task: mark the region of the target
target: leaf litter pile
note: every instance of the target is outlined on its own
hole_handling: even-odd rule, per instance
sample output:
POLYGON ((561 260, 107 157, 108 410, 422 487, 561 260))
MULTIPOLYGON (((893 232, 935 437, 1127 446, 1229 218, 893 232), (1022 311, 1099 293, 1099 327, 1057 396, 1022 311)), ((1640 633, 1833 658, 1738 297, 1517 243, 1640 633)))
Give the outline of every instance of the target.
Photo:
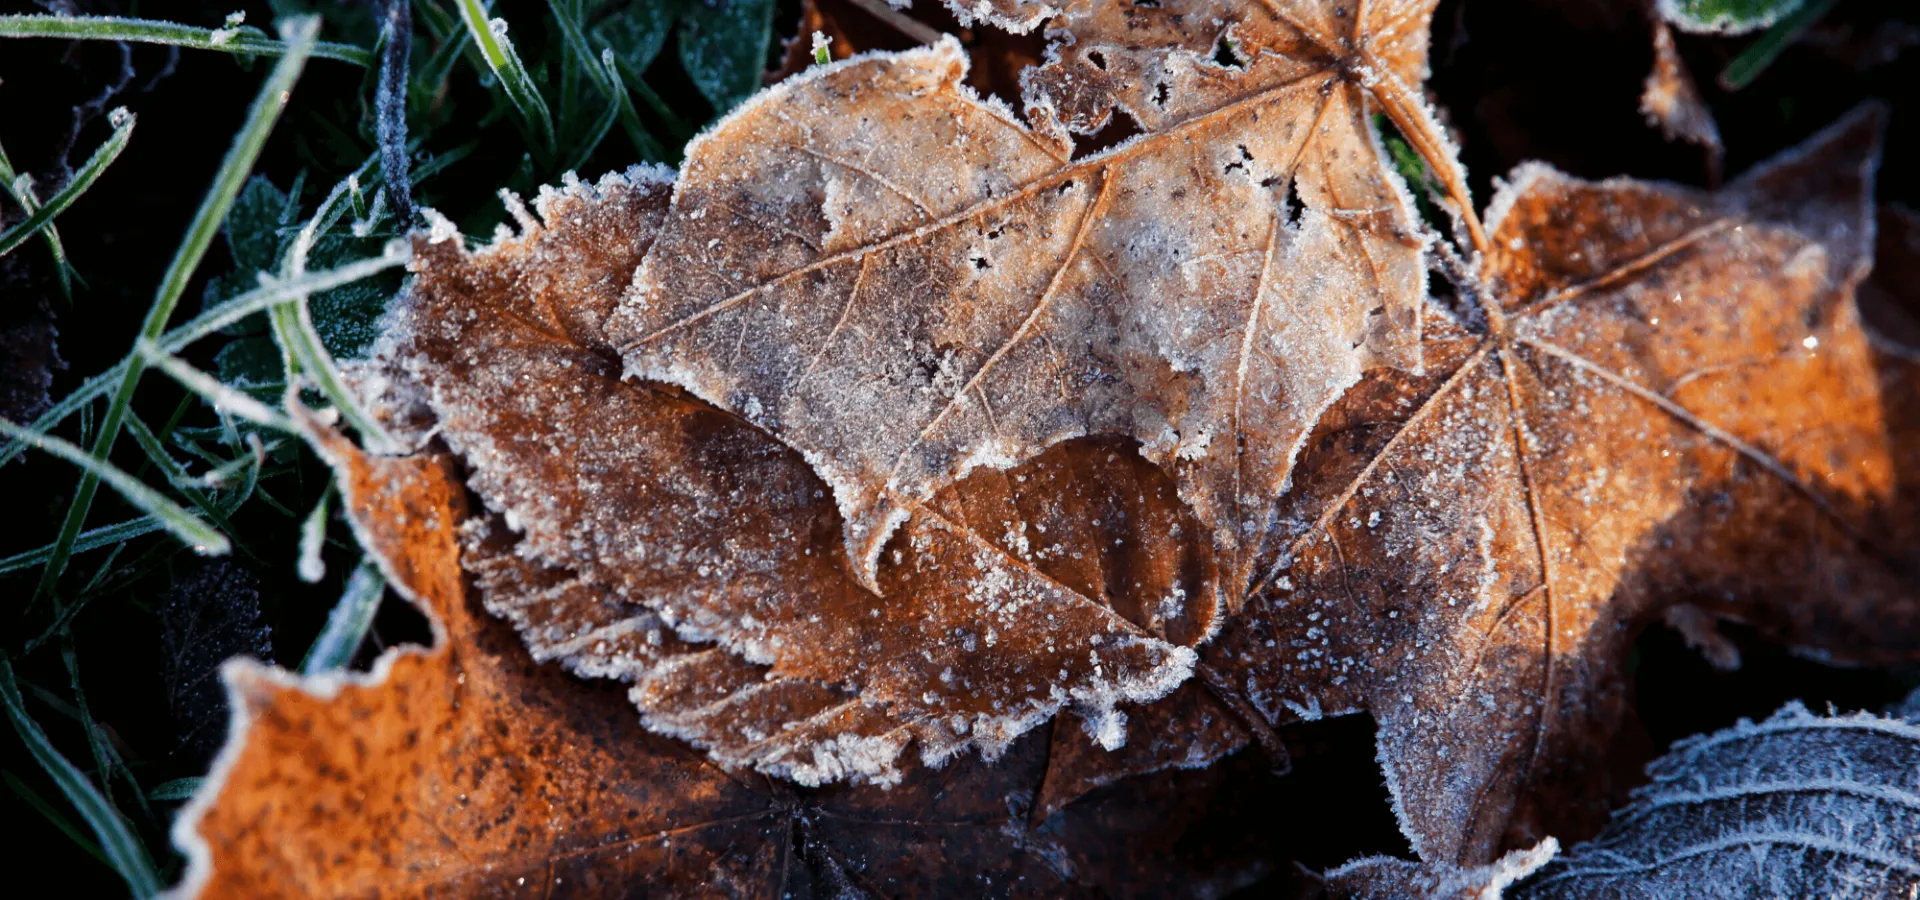
POLYGON ((1798 707, 1679 745, 1642 775, 1614 763, 1631 711, 1631 646, 1643 624, 1664 619, 1720 665, 1739 664, 1728 623, 1836 665, 1893 667, 1920 661, 1920 353, 1895 339, 1914 296, 1859 291, 1874 264, 1883 108, 1869 104, 1712 192, 1626 178, 1592 182, 1527 163, 1477 206, 1452 141, 1424 97, 1433 2, 982 2, 951 10, 973 32, 1040 33, 1048 49, 1018 75, 1020 109, 968 87, 969 66, 1006 66, 991 42, 941 41, 808 67, 753 96, 689 145, 679 170, 649 165, 544 189, 489 246, 472 247, 437 213, 412 238, 411 279, 351 380, 403 452, 367 452, 293 403, 298 426, 336 473, 348 519, 393 586, 429 616, 434 645, 388 651, 369 673, 303 677, 241 659, 224 667, 235 723, 214 775, 176 824, 188 895, 940 896, 1223 895, 1273 881, 1289 857, 1246 822, 1315 811, 1248 807, 1249 782, 1288 777, 1288 726, 1364 712, 1376 726, 1377 765, 1412 858, 1371 857, 1285 879, 1305 896, 1904 895, 1920 885, 1920 708, 1825 718, 1798 707))

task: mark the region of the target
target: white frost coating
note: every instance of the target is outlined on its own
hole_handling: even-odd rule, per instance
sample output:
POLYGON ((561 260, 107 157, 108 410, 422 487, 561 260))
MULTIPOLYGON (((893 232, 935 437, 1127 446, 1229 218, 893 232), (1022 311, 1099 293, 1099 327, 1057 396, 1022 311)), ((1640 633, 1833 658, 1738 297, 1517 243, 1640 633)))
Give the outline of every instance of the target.
POLYGON ((1731 898, 1761 895, 1854 898, 1912 896, 1920 882, 1920 729, 1907 720, 1863 714, 1817 718, 1796 700, 1759 725, 1744 719, 1729 730, 1677 742, 1668 754, 1647 767, 1653 782, 1634 792, 1634 800, 1596 838, 1575 848, 1518 889, 1515 900, 1605 896, 1731 898))
POLYGON ((443 243, 449 241, 461 241, 461 235, 456 225, 435 209, 428 207, 421 207, 420 212, 428 225, 429 242, 433 244, 443 243))
MULTIPOLYGON (((212 807, 243 750, 254 715, 243 688, 249 681, 297 691, 322 700, 332 700, 346 687, 374 688, 388 681, 393 666, 402 658, 445 652, 449 641, 445 626, 380 553, 371 553, 388 585, 421 613, 429 625, 432 643, 430 649, 403 643, 384 650, 363 674, 343 669, 307 676, 241 656, 221 663, 220 674, 230 715, 226 740, 202 783, 168 830, 173 845, 187 858, 187 868, 180 882, 160 896, 174 900, 197 898, 212 875, 212 849, 196 830, 199 822, 212 807)), ((307 411, 291 396, 291 411, 318 455, 331 464, 340 464, 316 434, 307 411)), ((361 545, 372 546, 371 538, 356 518, 345 517, 361 545)))
MULTIPOLYGON (((1493 180, 1495 191, 1486 208, 1484 219, 1485 230, 1491 235, 1499 232, 1506 216, 1510 214, 1520 199, 1532 191, 1535 183, 1543 179, 1560 179, 1566 177, 1547 163, 1529 160, 1519 164, 1505 177, 1496 176, 1493 180)), ((1508 250, 1519 250, 1517 246, 1508 250)))
POLYGON ((841 780, 867 781, 889 787, 898 783, 902 774, 894 765, 906 742, 903 737, 844 734, 812 745, 812 758, 810 762, 792 766, 787 773, 796 782, 809 787, 814 787, 841 780))
POLYGON ((1799 10, 1806 0, 1775 0, 1752 15, 1743 15, 1739 12, 1722 8, 1702 17, 1694 11, 1682 8, 1678 0, 1657 0, 1656 7, 1660 16, 1668 22, 1688 32, 1710 34, 1739 35, 1770 27, 1779 20, 1799 10))
POLYGON ((1124 712, 1112 707, 1089 710, 1082 714, 1082 725, 1087 736, 1104 749, 1110 751, 1117 750, 1125 746, 1127 738, 1126 729, 1127 718, 1124 712))
MULTIPOLYGON (((943 0, 963 27, 971 27, 976 21, 988 24, 1016 34, 1026 34, 1060 13, 1060 8, 1031 0, 972 0, 943 0), (1011 7, 1014 11, 1004 11, 1002 7, 1011 7)), ((910 4, 911 0, 888 0, 892 4, 903 8, 910 4)))

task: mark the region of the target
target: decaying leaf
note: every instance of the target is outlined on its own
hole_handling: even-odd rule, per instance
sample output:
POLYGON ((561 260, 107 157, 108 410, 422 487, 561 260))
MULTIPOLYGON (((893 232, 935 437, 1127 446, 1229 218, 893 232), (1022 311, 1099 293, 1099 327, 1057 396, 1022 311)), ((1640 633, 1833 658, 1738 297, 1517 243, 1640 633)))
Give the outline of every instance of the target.
POLYGON ((1846 716, 1817 717, 1795 702, 1758 725, 1745 719, 1733 728, 1681 742, 1648 769, 1652 779, 1594 840, 1578 845, 1528 878, 1511 895, 1519 900, 1605 896, 1730 898, 1756 896, 1854 898, 1910 897, 1920 890, 1920 771, 1920 729, 1911 721, 1862 713, 1846 716))
POLYGON ((182 747, 203 762, 212 758, 222 742, 229 713, 217 672, 221 661, 240 654, 261 660, 272 660, 271 630, 262 620, 258 578, 252 572, 226 561, 208 562, 181 576, 159 599, 157 610, 164 663, 161 671, 167 700, 182 747))
POLYGON ((1621 180, 1585 184, 1538 166, 1521 170, 1495 203, 1485 282, 1424 323, 1426 371, 1375 370, 1325 413, 1273 512, 1251 604, 1214 643, 1201 645, 1220 615, 1217 547, 1161 470, 1111 438, 1070 439, 1010 468, 977 470, 922 502, 879 560, 879 594, 866 591, 839 545, 837 505, 803 458, 744 421, 668 388, 621 378, 610 328, 637 294, 626 279, 672 253, 652 237, 674 223, 660 176, 641 174, 545 195, 523 234, 471 255, 455 243, 421 243, 416 282, 387 352, 431 425, 466 462, 472 487, 497 517, 469 529, 470 558, 492 610, 515 621, 539 660, 560 660, 579 674, 625 679, 648 727, 703 746, 717 760, 815 784, 845 778, 891 781, 910 741, 930 764, 977 746, 989 757, 1063 707, 1084 727, 1060 730, 1036 818, 1123 774, 1209 764, 1272 724, 1366 709, 1381 722, 1380 753, 1405 831, 1424 860, 1478 866, 1507 848, 1596 827, 1613 787, 1598 766, 1626 710, 1618 668, 1636 627, 1681 602, 1707 617, 1734 617, 1834 658, 1884 663, 1913 657, 1912 519, 1910 362, 1869 346, 1851 295, 1866 267, 1879 114, 1871 108, 1716 196, 1621 180), (1198 644, 1204 685, 1142 709, 1187 677, 1198 644), (1135 739, 1116 755, 1130 713, 1135 739))
MULTIPOLYGON (((232 739, 204 790, 175 826, 175 841, 191 859, 181 896, 704 896, 781 897, 911 896, 1220 895, 1263 875, 1268 851, 1237 839, 1247 829, 1210 821, 1232 811, 1233 782, 1212 771, 1136 781, 1130 789, 1029 828, 1027 818, 1049 757, 1040 734, 1018 742, 995 764, 971 757, 939 770, 916 768, 891 790, 873 786, 802 790, 714 766, 683 744, 642 730, 622 696, 530 660, 511 626, 488 615, 461 572, 461 531, 468 530, 466 558, 489 578, 517 561, 471 539, 460 480, 445 456, 374 459, 309 420, 315 442, 337 469, 349 518, 399 590, 428 613, 436 639, 432 649, 397 648, 380 657, 370 673, 301 677, 243 659, 228 663, 224 672, 237 712, 232 739)), ((703 652, 671 641, 667 652, 703 652)))
MULTIPOLYGON (((1458 166, 1419 97, 1432 3, 1301 0, 1261 5, 1185 0, 1147 6, 1101 0, 1062 11, 1049 62, 1025 75, 1027 123, 961 84, 968 64, 957 42, 815 68, 766 92, 691 144, 656 244, 606 328, 629 376, 678 385, 796 448, 832 491, 857 580, 884 597, 878 568, 891 534, 974 468, 1007 469, 1079 435, 1133 437, 1147 458, 1171 474, 1218 556, 1220 609, 1234 604, 1295 452, 1321 411, 1373 364, 1418 368, 1425 238, 1370 118, 1384 110, 1457 197, 1465 198, 1458 166), (1085 159, 1074 159, 1071 135, 1097 133, 1117 111, 1139 124, 1138 138, 1085 159)), ((1049 8, 1015 1, 987 19, 1032 25, 1049 8)))
POLYGON ((1447 864, 1422 864, 1389 857, 1370 857, 1356 860, 1326 873, 1316 893, 1307 895, 1314 900, 1408 900, 1413 897, 1428 900, 1501 900, 1507 888, 1541 868, 1558 852, 1558 841, 1548 838, 1532 848, 1514 850, 1492 863, 1483 866, 1463 867, 1447 864))
POLYGON ((1685 140, 1702 148, 1708 155, 1710 172, 1717 174, 1724 148, 1718 128, 1711 112, 1679 53, 1669 26, 1663 21, 1656 21, 1653 27, 1654 65, 1646 78, 1639 106, 1649 124, 1659 128, 1668 141, 1685 140))
POLYGON ((1715 195, 1621 179, 1584 183, 1538 165, 1521 168, 1492 203, 1484 296, 1465 296, 1458 317, 1429 316, 1423 375, 1383 370, 1364 379, 1324 416, 1295 469, 1257 596, 1202 657, 1276 722, 1368 709, 1378 721, 1380 755, 1403 826, 1422 860, 1472 866, 1549 836, 1592 833, 1611 789, 1603 758, 1628 706, 1620 669, 1637 626, 1682 601, 1837 660, 1879 664, 1914 660, 1920 608, 1915 595, 1914 363, 1870 345, 1852 297, 1871 260, 1871 186, 1883 113, 1871 106, 1715 195))
MULTIPOLYGON (((664 387, 625 382, 600 326, 648 246, 667 194, 658 173, 640 171, 543 195, 526 234, 470 255, 455 242, 417 242, 416 288, 402 301, 384 358, 400 368, 390 384, 468 464, 470 484, 500 519, 471 529, 469 547, 502 549, 469 557, 492 610, 517 624, 538 660, 560 660, 580 674, 626 680, 648 726, 708 748, 715 758, 815 784, 845 778, 892 780, 900 752, 915 738, 929 763, 976 745, 991 756, 1066 705, 1079 709, 1088 734, 1110 749, 1125 738, 1123 702, 1156 700, 1185 678, 1214 618, 1211 559, 1200 526, 1178 501, 1169 479, 1128 447, 1098 440, 1075 441, 1012 470, 980 472, 936 496, 890 546, 877 597, 856 583, 839 548, 838 518, 824 486, 795 453, 738 419, 664 387)), ((1246 737, 1222 736, 1228 749, 1246 737)))

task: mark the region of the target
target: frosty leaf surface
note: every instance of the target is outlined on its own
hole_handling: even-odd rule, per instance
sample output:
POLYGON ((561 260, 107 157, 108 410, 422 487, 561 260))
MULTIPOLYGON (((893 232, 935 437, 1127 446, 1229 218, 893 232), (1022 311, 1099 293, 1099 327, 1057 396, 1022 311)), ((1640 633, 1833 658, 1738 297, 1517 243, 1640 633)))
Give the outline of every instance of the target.
POLYGON ((1870 106, 1715 195, 1622 179, 1585 183, 1538 165, 1519 169, 1492 204, 1485 295, 1427 321, 1423 375, 1385 369, 1362 380, 1322 417, 1281 500, 1259 592, 1202 658, 1276 723, 1366 709, 1378 720, 1380 756, 1403 828, 1423 862, 1471 866, 1552 835, 1580 835, 1599 827, 1611 781, 1604 759, 1628 709, 1621 670, 1636 629, 1675 603, 1693 603, 1706 617, 1738 620, 1825 658, 1880 665, 1913 661, 1920 617, 1911 576, 1915 559, 1913 361, 1870 342, 1852 296, 1871 261, 1871 190, 1882 112, 1870 106))
POLYGON ((1322 877, 1319 896, 1331 900, 1405 900, 1417 897, 1426 900, 1501 900, 1507 888, 1544 866, 1559 851, 1558 842, 1550 838, 1531 848, 1517 849, 1487 865, 1466 867, 1449 864, 1424 864, 1383 856, 1357 859, 1328 872, 1322 877))
MULTIPOLYGON (((717 767, 683 744, 643 730, 621 694, 530 659, 511 625, 490 616, 462 573, 463 530, 468 560, 514 565, 473 542, 465 487, 446 456, 371 458, 308 419, 312 438, 340 474, 344 508, 396 588, 430 616, 435 645, 390 649, 368 673, 303 677, 241 659, 223 670, 238 720, 220 762, 173 832, 191 864, 176 895, 209 898, 434 896, 711 897, 1221 895, 1267 873, 1271 850, 1240 838, 1246 829, 1220 820, 1235 784, 1216 772, 1170 774, 1030 827, 1026 819, 1048 764, 1044 734, 1017 741, 996 764, 973 757, 937 770, 915 767, 891 791, 874 786, 808 790, 717 767)), ((702 651, 670 640, 657 651, 664 656, 702 651)))
POLYGON ((1635 791, 1633 803, 1617 813, 1599 837, 1574 847, 1523 882, 1511 895, 1518 900, 1604 896, 1724 898, 1762 896, 1861 898, 1911 896, 1920 886, 1920 768, 1920 731, 1911 720, 1865 714, 1817 717, 1795 701, 1758 725, 1745 719, 1733 728, 1683 741, 1647 769, 1653 783, 1635 791))
MULTIPOLYGON (((877 592, 881 555, 894 531, 969 470, 1009 468, 1080 435, 1126 436, 1168 473, 1206 528, 1221 571, 1219 606, 1235 607, 1273 498, 1287 482, 1294 454, 1320 412, 1372 365, 1418 368, 1425 237, 1369 117, 1383 110, 1455 188, 1459 169, 1413 88, 1424 78, 1429 3, 1284 2, 1262 5, 1177 0, 1149 6, 1102 0, 1069 8, 1053 24, 1055 58, 1025 74, 1026 120, 963 86, 967 62, 956 42, 814 68, 759 95, 691 145, 657 242, 607 328, 630 377, 678 385, 794 447, 826 483, 843 519, 846 553, 860 582, 877 592), (1107 151, 1076 159, 1072 136, 1095 133, 1116 113, 1130 116, 1143 133, 1107 151), (1221 40, 1235 47, 1228 63, 1214 61, 1221 40)), ((1005 9, 1042 16, 1046 7, 1014 4, 1005 9)))
POLYGON ((1685 140, 1707 151, 1715 172, 1724 149, 1717 123, 1678 51, 1670 27, 1663 21, 1655 23, 1653 31, 1654 64, 1645 81, 1640 101, 1640 109, 1650 125, 1657 126, 1668 140, 1685 140))
MULTIPOLYGON (((417 242, 416 281, 381 357, 393 366, 386 405, 440 436, 464 461, 470 485, 492 513, 467 528, 468 565, 479 577, 488 608, 516 624, 538 661, 558 660, 579 674, 624 680, 648 727, 704 747, 717 760, 815 784, 843 779, 893 781, 908 744, 933 763, 975 746, 990 757, 1064 707, 1076 710, 1091 740, 1112 749, 1127 739, 1125 704, 1159 699, 1189 675, 1194 651, 1216 620, 1213 563, 1202 527, 1178 500, 1172 481, 1120 440, 1094 438, 1065 444, 1010 471, 982 471, 935 496, 888 547, 877 597, 855 582, 839 549, 838 514, 824 486, 796 453, 736 417, 669 388, 623 381, 600 325, 651 242, 668 190, 657 172, 641 171, 543 194, 526 233, 472 254, 454 242, 417 242)), ((1223 737, 1216 756, 1241 743, 1223 737)))

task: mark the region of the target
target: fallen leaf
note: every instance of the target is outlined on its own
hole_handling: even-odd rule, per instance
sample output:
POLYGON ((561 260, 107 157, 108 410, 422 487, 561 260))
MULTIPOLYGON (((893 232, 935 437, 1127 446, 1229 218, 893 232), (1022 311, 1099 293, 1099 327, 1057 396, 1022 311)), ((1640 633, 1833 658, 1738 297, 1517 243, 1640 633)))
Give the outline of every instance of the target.
POLYGON ((1380 757, 1403 828, 1423 862, 1473 866, 1551 835, 1574 838, 1596 829, 1613 786, 1603 759, 1629 708, 1622 666, 1639 627, 1677 602, 1744 623, 1823 658, 1874 665, 1913 662, 1920 615, 1913 588, 1916 557, 1912 361, 1874 349, 1852 298, 1871 261, 1871 188, 1884 112, 1869 106, 1716 194, 1626 180, 1582 182, 1537 164, 1520 168, 1491 204, 1484 296, 1469 285, 1454 316, 1428 316, 1424 375, 1385 370, 1368 375, 1320 420, 1282 499, 1257 596, 1202 657, 1275 723, 1366 710, 1378 720, 1380 757))
POLYGON ((224 693, 216 673, 221 661, 239 654, 262 660, 272 660, 271 628, 261 620, 261 600, 257 575, 225 560, 205 563, 178 578, 159 599, 156 610, 163 658, 161 677, 181 747, 202 764, 212 757, 224 739, 224 726, 229 717, 224 693))
POLYGON ((1404 900, 1417 897, 1426 900, 1500 900, 1507 888, 1546 865, 1559 850, 1557 841, 1548 838, 1532 848, 1515 850, 1485 866, 1463 867, 1446 864, 1429 865, 1388 857, 1369 857, 1353 861, 1324 874, 1317 892, 1309 892, 1301 900, 1404 900))
POLYGON ((1652 779, 1594 840, 1578 845, 1519 884, 1511 896, 1518 900, 1604 896, 1675 897, 1747 897, 1763 892, 1775 896, 1858 898, 1912 896, 1920 887, 1920 852, 1913 840, 1920 827, 1920 731, 1911 720, 1867 714, 1819 717, 1794 701, 1758 725, 1746 719, 1730 729, 1681 741, 1647 770, 1652 779))
MULTIPOLYGON (((512 627, 488 615, 461 570, 462 532, 468 561, 485 574, 520 562, 473 539, 460 480, 446 455, 370 458, 308 417, 310 437, 339 474, 344 506, 361 541, 377 555, 393 586, 429 615, 435 646, 389 650, 366 672, 303 677, 241 658, 223 668, 236 716, 231 738, 211 776, 173 828, 190 868, 175 894, 189 897, 374 896, 899 896, 1222 895, 1265 874, 1272 849, 1243 839, 1250 830, 1234 810, 1235 780, 1222 769, 1131 782, 1128 788, 1029 828, 1026 817, 1049 760, 1042 734, 1017 742, 996 764, 972 757, 939 770, 916 767, 892 790, 871 786, 806 791, 717 767, 683 744, 642 730, 622 696, 530 659, 512 627)), ((662 654, 710 652, 672 641, 662 654)))
MULTIPOLYGON (((768 90, 691 144, 658 239, 606 329, 630 376, 679 386, 793 446, 826 483, 842 515, 847 555, 860 582, 881 595, 880 558, 895 530, 971 469, 1009 469, 1064 441, 1092 433, 1133 437, 1205 524, 1220 570, 1218 608, 1237 602, 1272 499, 1286 485, 1293 457, 1317 416, 1371 365, 1417 368, 1427 239, 1370 118, 1384 111, 1459 200, 1466 196, 1458 165, 1415 89, 1425 75, 1427 1, 1346 4, 1303 0, 1257 6, 1192 0, 1145 7, 1105 0, 1061 12, 1050 62, 1025 74, 1027 123, 963 85, 968 63, 957 41, 815 68, 768 90), (1077 160, 1071 136, 1100 132, 1118 109, 1140 126, 1137 139, 1077 160)), ((1036 4, 1006 4, 1028 24, 1052 12, 1036 4)))
MULTIPOLYGON (((370 376, 401 433, 436 433, 466 462, 469 484, 497 517, 478 521, 467 538, 488 608, 518 626, 537 661, 557 660, 581 675, 625 680, 647 726, 705 747, 717 760, 815 784, 844 779, 892 781, 909 742, 932 764, 975 746, 991 757, 1066 706, 1077 710, 1083 733, 1110 750, 1126 739, 1124 704, 1157 700, 1186 678, 1214 620, 1215 574, 1202 527, 1178 501, 1171 480, 1126 445, 1099 438, 1066 443, 1010 471, 981 471, 938 494, 889 546, 878 597, 856 583, 839 548, 837 514, 824 486, 797 454, 735 417, 665 387, 625 381, 600 326, 650 244, 668 193, 661 171, 640 171, 542 194, 523 234, 470 254, 456 242, 416 241, 415 287, 400 303, 381 358, 391 371, 370 376)), ((1186 761, 1199 733, 1134 756, 1133 769, 1163 769, 1162 757, 1186 761)), ((1054 782, 1047 809, 1110 778, 1095 770, 1054 782)), ((1245 742, 1217 707, 1207 761, 1245 742)), ((1195 711, 1153 713, 1186 720, 1195 711)))
POLYGON ((1676 47, 1671 30, 1664 21, 1656 21, 1653 30, 1654 64, 1645 81, 1639 107, 1650 125, 1657 126, 1668 141, 1684 140, 1699 146, 1706 152, 1712 181, 1716 179, 1724 149, 1716 122, 1676 47))

